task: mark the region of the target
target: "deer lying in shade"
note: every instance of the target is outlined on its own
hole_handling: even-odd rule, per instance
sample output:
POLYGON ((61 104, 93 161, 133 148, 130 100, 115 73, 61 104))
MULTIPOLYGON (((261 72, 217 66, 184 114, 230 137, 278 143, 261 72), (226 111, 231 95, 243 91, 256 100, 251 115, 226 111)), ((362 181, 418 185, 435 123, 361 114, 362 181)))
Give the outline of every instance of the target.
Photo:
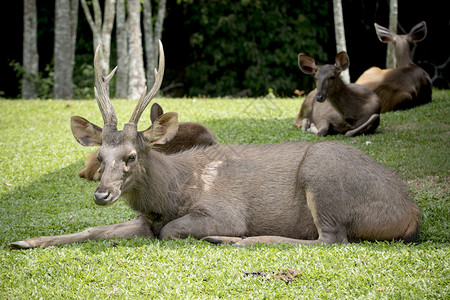
MULTIPOLYGON (((108 84, 116 69, 107 76, 102 76, 98 63, 98 48, 94 60, 96 75, 95 95, 104 121, 102 141, 99 152, 101 180, 94 194, 94 202, 100 206, 112 205, 122 196, 131 208, 138 212, 138 218, 125 223, 95 227, 74 234, 31 238, 9 244, 13 248, 31 248, 110 238, 155 237, 163 239, 194 237, 215 243, 234 243, 241 246, 259 243, 291 243, 295 244, 342 243, 364 240, 401 240, 412 243, 419 233, 419 209, 408 196, 404 185, 395 174, 355 148, 338 142, 293 142, 265 145, 243 145, 227 146, 215 145, 207 148, 193 149, 169 155, 153 150, 154 146, 168 142, 175 136, 178 128, 177 113, 173 112, 166 113, 159 117, 148 130, 137 131, 139 118, 160 87, 164 69, 164 52, 160 42, 159 72, 155 72, 155 84, 148 94, 143 93, 129 121, 122 130, 117 130, 117 118, 109 97, 108 84)), ((74 132, 87 140, 99 137, 89 130, 74 132)))
MULTIPOLYGON (((164 144, 156 145, 153 148, 154 150, 168 154, 180 152, 195 147, 208 147, 217 143, 213 134, 208 128, 201 124, 189 122, 180 122, 177 133, 173 139, 164 144)), ((71 128, 75 137, 81 137, 76 140, 83 146, 101 146, 102 138, 101 139, 102 129, 83 118, 78 116, 73 116, 71 119, 71 128), (82 132, 88 130, 90 130, 99 136, 95 139, 88 140, 82 137, 84 136, 82 132)), ((100 163, 98 159, 98 154, 99 150, 98 149, 88 156, 85 163, 86 167, 79 172, 79 176, 88 180, 100 180, 101 176, 99 171, 100 167, 100 163)), ((151 108, 150 118, 152 123, 156 121, 164 113, 162 108, 159 104, 154 103, 151 108)))
POLYGON ((430 102, 432 99, 432 83, 429 75, 421 68, 417 65, 413 63, 410 47, 411 43, 423 41, 427 34, 426 22, 420 22, 412 28, 408 34, 402 35, 398 35, 390 31, 390 30, 375 23, 376 32, 379 39, 385 43, 393 43, 395 50, 395 55, 398 67, 389 69, 381 69, 377 67, 373 67, 365 71, 355 82, 366 86, 376 93, 380 99, 382 113, 400 109, 405 109, 430 102))
POLYGON ((364 86, 357 84, 347 84, 343 82, 339 75, 343 71, 349 67, 349 60, 348 55, 344 52, 339 52, 335 58, 335 64, 318 65, 313 58, 305 54, 299 54, 298 59, 299 66, 302 72, 315 75, 316 88, 308 94, 302 105, 299 113, 294 121, 294 126, 301 127, 303 131, 310 131, 319 136, 340 133, 350 137, 361 134, 373 133, 380 123, 379 112, 380 114, 380 103, 377 95, 364 86))

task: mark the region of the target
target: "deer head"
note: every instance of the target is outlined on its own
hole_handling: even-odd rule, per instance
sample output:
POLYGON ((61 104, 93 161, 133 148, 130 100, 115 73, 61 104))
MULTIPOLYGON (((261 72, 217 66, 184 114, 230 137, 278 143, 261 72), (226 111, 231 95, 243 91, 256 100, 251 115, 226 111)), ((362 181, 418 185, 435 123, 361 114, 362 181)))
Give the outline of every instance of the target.
POLYGON ((141 115, 160 88, 163 78, 165 61, 162 43, 159 42, 159 63, 158 72, 155 68, 155 82, 148 94, 145 87, 142 95, 137 104, 128 123, 125 124, 123 130, 117 130, 117 118, 109 96, 109 82, 116 71, 117 67, 107 76, 102 75, 99 64, 99 47, 97 47, 94 60, 95 76, 95 85, 94 90, 96 99, 104 121, 103 129, 83 118, 76 116, 71 117, 71 128, 74 136, 78 142, 84 146, 101 146, 98 155, 100 166, 101 180, 94 194, 94 202, 99 205, 111 205, 124 193, 132 189, 140 172, 144 172, 143 164, 148 160, 149 152, 153 145, 166 143, 174 137, 178 129, 178 115, 172 111, 161 116, 147 129, 143 131, 138 131, 138 122, 141 115))
POLYGON ((386 43, 393 43, 395 50, 395 56, 399 67, 408 65, 413 63, 411 54, 410 45, 415 42, 419 42, 425 39, 427 34, 427 30, 426 23, 423 21, 413 27, 408 34, 399 35, 392 32, 388 29, 375 23, 374 25, 376 30, 377 35, 380 41, 386 43))
POLYGON ((306 74, 315 74, 316 88, 317 88, 316 99, 319 102, 324 102, 330 92, 335 89, 337 84, 343 84, 339 77, 340 73, 349 67, 349 59, 347 53, 343 51, 336 55, 334 65, 329 64, 321 66, 317 64, 314 58, 302 53, 298 54, 298 62, 300 70, 306 74))

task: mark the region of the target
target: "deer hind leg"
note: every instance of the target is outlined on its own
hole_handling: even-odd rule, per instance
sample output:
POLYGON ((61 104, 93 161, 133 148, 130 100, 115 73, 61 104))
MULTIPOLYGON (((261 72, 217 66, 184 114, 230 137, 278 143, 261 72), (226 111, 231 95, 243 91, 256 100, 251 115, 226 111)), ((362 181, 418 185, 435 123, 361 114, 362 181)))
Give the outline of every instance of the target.
POLYGON ((240 238, 239 237, 219 236, 209 236, 202 239, 206 241, 217 244, 231 244, 237 246, 251 246, 259 243, 266 244, 275 244, 280 243, 309 245, 318 244, 348 243, 347 234, 347 228, 337 220, 334 218, 333 211, 327 212, 317 211, 316 198, 313 192, 307 191, 306 193, 307 205, 311 213, 319 235, 316 240, 304 240, 279 236, 256 236, 240 238))
POLYGON ((379 123, 380 117, 379 119, 379 114, 373 114, 366 122, 357 128, 346 132, 345 135, 347 137, 352 137, 358 134, 364 133, 367 132, 372 132, 375 130, 379 123), (376 126, 375 127, 375 128, 372 127, 376 126))
POLYGON ((218 236, 208 236, 201 239, 210 242, 214 244, 230 244, 236 246, 252 246, 256 244, 277 244, 281 243, 290 244, 301 244, 305 245, 322 244, 344 243, 348 243, 346 229, 342 226, 331 229, 333 230, 326 230, 319 234, 319 238, 315 240, 304 240, 298 239, 279 236, 264 236, 242 237, 218 236))
POLYGON ((51 236, 45 236, 37 237, 11 243, 8 246, 12 249, 26 249, 40 247, 44 247, 74 243, 90 240, 96 241, 101 239, 124 238, 147 237, 153 237, 153 234, 145 217, 141 216, 134 220, 117 224, 91 227, 81 232, 72 234, 51 236))

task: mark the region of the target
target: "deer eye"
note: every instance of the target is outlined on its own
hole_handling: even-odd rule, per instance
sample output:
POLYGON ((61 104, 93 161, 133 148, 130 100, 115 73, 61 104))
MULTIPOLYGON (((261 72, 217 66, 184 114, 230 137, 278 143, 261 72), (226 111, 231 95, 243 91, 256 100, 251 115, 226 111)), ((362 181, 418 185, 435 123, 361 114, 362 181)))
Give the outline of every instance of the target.
POLYGON ((127 162, 127 163, 132 162, 136 160, 136 156, 137 155, 133 154, 129 156, 128 155, 127 162))
POLYGON ((97 160, 100 164, 102 162, 102 158, 99 156, 97 156, 97 160))

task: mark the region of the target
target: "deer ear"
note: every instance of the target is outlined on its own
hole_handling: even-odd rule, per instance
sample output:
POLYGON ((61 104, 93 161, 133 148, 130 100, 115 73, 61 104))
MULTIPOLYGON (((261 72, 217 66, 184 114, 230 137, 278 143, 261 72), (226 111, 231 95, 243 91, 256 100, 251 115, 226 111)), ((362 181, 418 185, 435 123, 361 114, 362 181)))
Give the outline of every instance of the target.
POLYGON ((73 134, 75 138, 81 145, 86 146, 102 146, 102 128, 98 126, 79 116, 71 116, 71 129, 73 134))
POLYGON ((408 34, 408 38, 410 41, 411 42, 419 42, 426 38, 427 32, 427 30, 426 23, 423 21, 414 26, 408 34))
POLYGON ((393 33, 388 29, 375 23, 374 25, 376 30, 376 33, 380 41, 385 43, 392 42, 396 34, 393 33))
POLYGON ((317 72, 318 66, 313 58, 305 54, 301 53, 298 56, 298 63, 300 70, 306 74, 313 74, 317 72))
POLYGON ((342 51, 338 53, 335 58, 335 67, 339 70, 337 71, 341 72, 345 70, 349 67, 349 59, 347 53, 344 51, 342 51))
POLYGON ((151 106, 150 118, 152 123, 153 123, 164 113, 162 107, 157 103, 153 103, 152 108, 151 106))
POLYGON ((143 132, 144 137, 150 145, 159 144, 164 144, 170 141, 177 134, 178 128, 178 114, 175 112, 169 112, 161 116, 153 123, 151 127, 143 132))

